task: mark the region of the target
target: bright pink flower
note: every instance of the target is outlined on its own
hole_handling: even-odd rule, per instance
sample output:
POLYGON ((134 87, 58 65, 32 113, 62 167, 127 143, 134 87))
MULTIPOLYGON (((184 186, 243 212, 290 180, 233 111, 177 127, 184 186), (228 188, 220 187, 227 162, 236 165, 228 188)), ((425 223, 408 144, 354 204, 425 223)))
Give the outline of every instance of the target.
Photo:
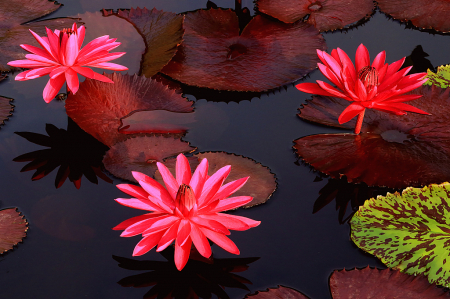
POLYGON ((129 69, 121 65, 106 62, 121 57, 125 52, 110 53, 108 52, 121 44, 114 39, 109 39, 108 35, 99 37, 90 42, 82 49, 81 48, 85 35, 85 29, 84 25, 77 29, 76 23, 74 23, 71 29, 61 31, 56 29, 53 33, 50 29, 46 28, 48 37, 41 37, 32 31, 30 31, 43 49, 29 45, 20 45, 22 48, 31 53, 26 55, 27 60, 18 60, 9 62, 8 65, 23 68, 31 68, 31 70, 24 71, 16 76, 15 80, 23 81, 37 78, 49 74, 50 78, 43 92, 43 98, 48 103, 54 98, 66 81, 68 89, 74 94, 78 91, 79 85, 78 74, 88 78, 110 83, 115 83, 105 76, 97 73, 87 67, 93 67, 121 71, 129 69))
POLYGON ((221 213, 219 212, 237 208, 250 202, 253 198, 249 196, 228 197, 244 185, 248 179, 247 177, 222 185, 231 170, 231 166, 225 166, 209 177, 207 159, 203 159, 192 176, 188 159, 181 153, 177 158, 176 167, 176 178, 174 178, 168 169, 161 163, 156 163, 164 181, 166 188, 153 179, 139 172, 133 172, 133 176, 139 183, 141 187, 128 184, 116 185, 120 190, 134 197, 129 199, 119 198, 115 200, 125 206, 150 211, 150 213, 128 219, 112 229, 117 230, 124 230, 120 236, 129 237, 142 234, 143 238, 134 249, 133 256, 143 255, 156 246, 158 252, 164 250, 175 240, 175 263, 178 270, 182 270, 188 260, 192 242, 202 256, 209 258, 211 254, 211 248, 207 239, 209 239, 230 253, 239 254, 238 248, 226 235, 230 235, 230 230, 242 231, 257 226, 261 223, 244 217, 221 213))
POLYGON ((318 55, 323 64, 318 63, 319 69, 336 87, 319 80, 314 83, 303 83, 296 85, 297 89, 304 92, 320 95, 342 98, 352 102, 341 114, 338 120, 340 124, 350 121, 353 117, 358 116, 355 133, 359 135, 366 107, 403 116, 407 111, 424 114, 428 113, 402 102, 418 99, 422 95, 404 95, 408 92, 417 88, 427 81, 425 73, 418 73, 406 76, 413 66, 399 70, 405 60, 405 57, 389 65, 385 61, 385 51, 380 52, 371 64, 368 50, 362 43, 358 48, 355 56, 356 68, 346 53, 339 48, 333 50, 330 55, 323 51, 317 50, 318 55))

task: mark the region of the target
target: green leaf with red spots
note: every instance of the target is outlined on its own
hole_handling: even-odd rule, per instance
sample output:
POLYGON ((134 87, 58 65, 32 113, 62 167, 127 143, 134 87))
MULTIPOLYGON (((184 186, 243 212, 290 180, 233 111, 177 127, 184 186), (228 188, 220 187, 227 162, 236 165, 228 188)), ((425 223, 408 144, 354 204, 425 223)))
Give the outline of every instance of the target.
POLYGON ((434 85, 438 86, 442 88, 446 88, 450 87, 450 65, 442 65, 437 68, 437 72, 435 73, 428 69, 426 78, 428 78, 428 81, 423 84, 425 85, 430 85, 428 86, 434 85))
POLYGON ((430 282, 449 287, 450 280, 450 183, 444 183, 440 185, 432 184, 421 189, 409 187, 402 194, 396 193, 368 200, 351 219, 351 237, 358 247, 376 256, 389 267, 396 269, 408 274, 425 274, 430 282))

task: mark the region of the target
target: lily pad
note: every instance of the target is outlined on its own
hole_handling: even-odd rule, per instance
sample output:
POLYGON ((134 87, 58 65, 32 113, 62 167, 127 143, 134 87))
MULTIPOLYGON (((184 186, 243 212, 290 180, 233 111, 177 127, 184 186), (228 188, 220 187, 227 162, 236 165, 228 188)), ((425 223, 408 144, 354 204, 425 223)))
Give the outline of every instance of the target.
POLYGON ((128 180, 133 182, 137 182, 132 175, 131 171, 137 171, 152 177, 157 169, 156 162, 164 162, 166 158, 172 157, 182 153, 187 153, 195 151, 195 147, 190 146, 188 142, 185 142, 170 136, 152 136, 138 135, 116 144, 112 146, 103 159, 103 163, 106 169, 112 174, 117 177, 128 180))
POLYGON ((210 9, 190 12, 185 15, 184 27, 185 31, 184 40, 171 62, 163 68, 161 72, 185 84, 221 90, 250 91, 258 92, 273 89, 300 79, 317 67, 318 60, 316 49, 326 49, 324 39, 312 25, 299 22, 292 24, 287 24, 271 20, 260 15, 255 16, 239 35, 239 22, 236 14, 233 10, 210 9))
MULTIPOLYGON (((233 196, 249 196, 254 197, 252 201, 242 207, 247 208, 264 203, 269 199, 277 187, 275 175, 271 172, 269 168, 259 163, 252 159, 243 156, 222 152, 206 152, 192 155, 199 160, 193 160, 196 164, 201 162, 202 159, 207 158, 209 166, 208 173, 210 176, 224 166, 231 165, 231 172, 224 182, 226 184, 232 181, 245 177, 250 177, 243 187, 233 193, 233 196)), ((155 175, 156 180, 162 183, 164 182, 158 170, 155 175)), ((175 164, 167 166, 174 175, 175 171, 175 164)), ((191 161, 191 170, 194 171, 196 165, 193 165, 191 161)))
POLYGON ((81 181, 83 174, 91 183, 98 184, 98 177, 111 184, 112 180, 105 175, 102 170, 102 157, 109 148, 82 130, 69 118, 68 123, 67 130, 59 129, 55 126, 51 124, 46 124, 46 131, 49 136, 31 132, 15 132, 15 133, 31 142, 48 148, 27 153, 14 158, 13 161, 20 162, 32 161, 22 168, 21 172, 36 170, 32 177, 32 180, 38 180, 46 176, 59 166, 55 181, 55 187, 60 188, 68 177, 78 190, 81 185, 81 181))
POLYGON ((367 267, 361 270, 357 269, 350 270, 334 271, 330 278, 330 289, 333 299, 364 299, 387 298, 430 299, 448 297, 448 293, 443 288, 439 288, 434 284, 430 284, 426 278, 422 275, 412 276, 402 273, 397 270, 387 269, 373 269, 367 267))
POLYGON ((74 22, 77 22, 77 25, 81 25, 78 19, 68 18, 58 18, 29 23, 31 21, 47 15, 59 9, 62 5, 55 1, 41 0, 9 0, 0 2, 0 47, 1 51, 0 60, 0 71, 5 72, 17 69, 7 65, 7 62, 14 60, 25 59, 26 52, 20 47, 20 44, 26 44, 39 46, 33 36, 29 32, 29 28, 41 36, 45 34, 45 27, 57 29, 71 28, 74 22))
POLYGON ((394 1, 390 0, 376 0, 381 11, 400 21, 410 21, 415 26, 424 29, 432 29, 444 32, 450 32, 450 20, 448 17, 448 13, 450 10, 450 2, 446 0, 436 0, 432 1, 422 0, 398 0, 394 1))
MULTIPOLYGON (((1 96, 0 97, 0 125, 4 125, 6 120, 8 120, 10 115, 11 117, 14 110, 14 105, 13 105, 10 103, 14 100, 13 99, 1 96)), ((6 77, 6 75, 1 75, 0 73, 0 81, 4 80, 6 77)))
POLYGON ((26 220, 17 210, 17 208, 9 208, 0 210, 0 253, 3 253, 9 250, 13 249, 13 246, 19 244, 26 235, 28 228, 28 224, 26 220))
POLYGON ((279 1, 263 0, 257 0, 256 3, 259 11, 276 18, 287 23, 293 23, 307 16, 309 16, 306 22, 313 25, 321 31, 341 29, 362 19, 370 17, 375 7, 373 0, 324 0, 320 1, 302 0, 283 0, 279 1))
POLYGON ((268 288, 267 290, 263 291, 259 291, 253 294, 246 295, 243 299, 273 299, 277 298, 284 299, 308 299, 310 298, 303 294, 298 291, 288 287, 285 287, 280 285, 276 288, 268 288))
POLYGON ((426 78, 428 78, 428 81, 423 84, 425 85, 430 85, 428 86, 434 85, 438 86, 442 88, 449 88, 450 86, 450 65, 442 65, 444 66, 439 66, 436 73, 435 73, 428 69, 426 78))
MULTIPOLYGON (((423 95, 423 97, 414 101, 414 106, 432 114, 422 115, 412 113, 402 116, 398 116, 377 111, 372 109, 367 111, 362 125, 361 134, 357 135, 348 133, 334 134, 322 134, 303 137, 294 141, 294 147, 301 158, 317 170, 337 179, 345 175, 348 181, 356 183, 364 182, 370 186, 385 186, 391 188, 400 189, 409 186, 418 187, 450 180, 450 134, 448 130, 450 119, 450 89, 444 89, 434 86, 423 86, 410 93, 423 95)), ((355 126, 355 120, 340 125, 337 120, 341 112, 348 106, 348 102, 342 99, 329 97, 317 96, 301 109, 299 116, 303 119, 331 126, 350 129, 355 126)))
POLYGON ((421 189, 409 187, 401 193, 389 194, 384 197, 373 198, 367 201, 351 219, 351 237, 358 247, 376 256, 389 267, 396 269, 408 274, 425 274, 430 282, 448 287, 450 283, 450 263, 446 263, 450 258, 449 248, 450 244, 450 183, 444 183, 440 185, 432 184, 421 189))
POLYGON ((118 130, 121 125, 121 118, 128 116, 131 112, 146 110, 165 110, 175 112, 193 112, 192 103, 172 89, 157 81, 143 76, 132 75, 122 75, 118 73, 104 75, 114 81, 114 84, 101 82, 96 80, 87 79, 80 85, 80 89, 75 95, 69 94, 66 103, 66 112, 82 129, 93 136, 101 142, 110 147, 116 143, 130 137, 124 134, 120 134, 118 130))
POLYGON ((138 6, 136 9, 132 8, 129 10, 119 10, 115 13, 111 10, 103 10, 103 16, 115 15, 128 21, 134 25, 137 30, 142 36, 145 42, 146 48, 145 52, 142 57, 140 75, 144 75, 147 77, 151 77, 160 71, 172 58, 175 54, 179 45, 182 41, 184 31, 182 27, 183 23, 183 16, 170 12, 157 11, 154 7, 151 11, 146 8, 140 9, 138 6))

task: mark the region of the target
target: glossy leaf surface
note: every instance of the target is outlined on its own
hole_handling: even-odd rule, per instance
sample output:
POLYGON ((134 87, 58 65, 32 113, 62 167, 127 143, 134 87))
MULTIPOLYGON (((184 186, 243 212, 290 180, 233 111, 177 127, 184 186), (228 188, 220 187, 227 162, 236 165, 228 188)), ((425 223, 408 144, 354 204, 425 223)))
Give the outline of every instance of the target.
MULTIPOLYGON (((373 110, 368 110, 365 115, 365 119, 362 125, 361 134, 322 134, 303 137, 294 141, 294 147, 300 157, 314 168, 335 178, 346 175, 349 182, 364 182, 370 186, 384 186, 392 188, 404 188, 408 186, 423 186, 433 183, 439 183, 450 179, 450 134, 448 130, 450 101, 449 94, 450 90, 433 87, 422 86, 413 92, 424 96, 414 101, 416 107, 432 114, 422 115, 410 113, 404 116, 398 116, 373 110)), ((299 116, 303 119, 337 127, 351 129, 355 124, 355 119, 341 125, 337 121, 339 115, 349 103, 342 99, 317 96, 300 110, 299 116)))
POLYGON ((369 0, 333 0, 323 1, 301 0, 283 0, 279 1, 263 0, 257 0, 256 3, 259 11, 276 18, 287 23, 293 23, 303 18, 308 15, 307 23, 311 24, 321 31, 341 29, 346 26, 356 22, 364 18, 368 18, 375 7, 373 1, 369 0))
POLYGON ((26 232, 28 229, 28 224, 25 218, 18 212, 16 208, 8 208, 6 209, 0 210, 0 253, 3 253, 9 250, 13 249, 13 246, 18 244, 26 236, 26 232))
POLYGON ((450 183, 444 183, 440 185, 430 185, 422 189, 409 187, 401 193, 389 194, 385 197, 372 198, 365 203, 353 217, 350 222, 351 226, 351 238, 360 248, 376 256, 389 267, 400 270, 408 274, 425 274, 430 282, 445 286, 450 286, 450 263, 446 263, 450 258, 449 248, 450 244, 450 183))
POLYGON ((239 22, 236 13, 231 10, 211 9, 192 12, 186 14, 184 24, 185 31, 184 40, 173 59, 161 72, 185 84, 221 90, 251 91, 255 92, 269 90, 290 83, 303 77, 316 67, 318 60, 315 49, 326 49, 324 39, 314 27, 304 23, 286 24, 268 19, 260 15, 255 16, 239 35, 239 22))

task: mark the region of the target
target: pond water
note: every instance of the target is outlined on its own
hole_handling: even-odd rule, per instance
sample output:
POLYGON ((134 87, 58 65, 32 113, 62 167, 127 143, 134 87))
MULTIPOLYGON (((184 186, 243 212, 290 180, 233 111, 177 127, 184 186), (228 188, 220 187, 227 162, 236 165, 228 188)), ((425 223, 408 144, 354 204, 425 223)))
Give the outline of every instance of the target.
MULTIPOLYGON (((194 102, 198 121, 192 125, 184 139, 202 151, 223 151, 249 157, 269 167, 277 176, 278 188, 267 203, 248 209, 240 209, 232 213, 262 221, 261 225, 248 231, 232 233, 231 238, 240 249, 240 257, 260 257, 247 270, 238 274, 252 282, 247 285, 251 293, 280 285, 292 287, 313 298, 331 298, 327 281, 333 270, 368 266, 386 268, 379 260, 357 248, 349 238, 350 228, 347 223, 340 224, 335 200, 313 215, 313 208, 321 189, 329 182, 328 178, 318 178, 318 174, 298 160, 292 148, 294 139, 313 134, 340 132, 341 130, 312 124, 301 120, 296 116, 297 110, 310 96, 290 85, 274 92, 237 102, 234 94, 220 95, 230 103, 209 101, 219 96, 213 92, 186 96, 194 102)), ((113 200, 124 195, 114 185, 123 181, 112 177, 113 185, 100 179, 98 185, 92 184, 84 176, 79 190, 68 180, 57 190, 54 185, 56 170, 40 180, 31 181, 32 172, 19 172, 25 163, 11 161, 17 156, 44 148, 21 137, 13 132, 32 132, 45 134, 46 123, 66 130, 68 121, 63 102, 53 101, 47 105, 42 99, 42 92, 48 77, 22 82, 15 82, 12 74, 0 84, 0 94, 14 99, 14 114, 0 130, 1 207, 18 207, 29 222, 27 237, 15 249, 0 257, 1 298, 142 298, 151 286, 140 288, 124 287, 117 283, 120 279, 143 272, 120 268, 112 256, 130 258, 134 247, 140 238, 120 238, 120 232, 110 229, 124 220, 142 212, 121 206, 113 200)), ((421 45, 434 66, 448 63, 447 52, 442 50, 450 48, 450 37, 410 29, 377 11, 367 23, 349 30, 323 34, 329 50, 340 47, 353 59, 357 47, 361 42, 368 48, 373 59, 378 52, 386 50, 388 63, 409 55, 417 45, 421 45)), ((97 12, 103 8, 112 9, 138 7, 156 8, 177 13, 206 7, 206 1, 151 0, 105 0, 97 1, 79 0, 68 3, 46 18, 78 16, 85 20, 89 40, 102 34, 108 34, 124 44, 117 49, 129 53, 115 62, 128 66, 131 74, 138 71, 140 55, 145 48, 141 38, 128 27, 116 20, 117 26, 103 24, 97 12), (108 32, 98 34, 102 29, 108 32)), ((164 261, 163 256, 153 250, 136 260, 164 261)), ((243 298, 249 291, 226 287, 227 294, 232 298, 243 298)), ((213 245, 214 258, 237 258, 213 245)), ((313 82, 324 77, 316 69, 304 82, 313 82)), ((233 7, 235 2, 222 0, 214 2, 223 7, 233 7)), ((252 1, 243 1, 243 6, 253 7, 252 1)), ((350 214, 351 207, 349 203, 345 217, 350 214)))

